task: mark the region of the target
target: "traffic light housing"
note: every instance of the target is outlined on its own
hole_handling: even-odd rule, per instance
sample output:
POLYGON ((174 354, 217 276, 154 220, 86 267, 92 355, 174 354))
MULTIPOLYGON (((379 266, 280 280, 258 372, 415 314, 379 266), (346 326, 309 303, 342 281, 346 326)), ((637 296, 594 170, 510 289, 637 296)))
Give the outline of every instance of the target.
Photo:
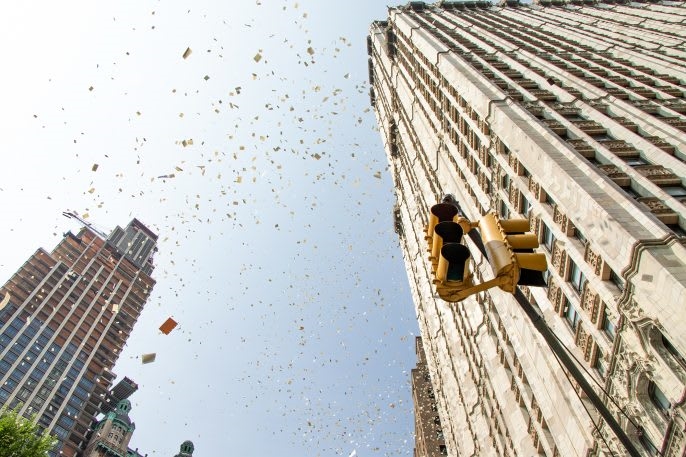
POLYGON ((434 276, 433 282, 436 286, 437 294, 446 301, 459 301, 469 294, 462 296, 464 291, 472 288, 473 284, 468 261, 471 255, 468 248, 461 243, 465 229, 471 229, 471 223, 460 215, 457 207, 450 198, 446 197, 443 202, 431 207, 426 233, 427 247, 431 264, 431 271, 434 276))
POLYGON ((500 219, 495 213, 489 213, 483 217, 479 223, 479 227, 488 259, 495 277, 503 280, 499 287, 507 292, 514 293, 517 285, 530 286, 546 286, 543 274, 547 269, 547 262, 544 254, 533 252, 539 245, 537 236, 530 232, 530 225, 528 219, 500 219))

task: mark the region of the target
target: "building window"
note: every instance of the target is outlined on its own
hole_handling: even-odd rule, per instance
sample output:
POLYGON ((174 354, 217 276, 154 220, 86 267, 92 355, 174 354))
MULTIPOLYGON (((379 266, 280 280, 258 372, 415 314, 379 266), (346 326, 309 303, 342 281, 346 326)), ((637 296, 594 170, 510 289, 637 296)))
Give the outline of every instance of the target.
POLYGON ((523 194, 520 201, 521 209, 520 213, 524 215, 524 216, 528 216, 530 211, 530 205, 527 199, 523 197, 523 194))
POLYGON ((647 435, 645 431, 641 429, 639 432, 639 440, 650 456, 657 456, 659 451, 647 435))
POLYGON ((682 198, 686 197, 686 189, 682 186, 665 186, 667 187, 662 187, 662 191, 663 190, 668 194, 676 198, 682 198))
POLYGON ((662 344, 666 351, 673 357, 684 367, 686 367, 686 360, 671 343, 664 335, 661 335, 662 344))
POLYGON ((598 348, 596 354, 595 368, 603 379, 606 377, 607 369, 606 363, 604 359, 604 355, 602 351, 598 348))
POLYGON ((553 206, 554 207, 556 203, 555 202, 551 196, 546 192, 545 195, 545 202, 551 206, 553 206))
POLYGON ((628 165, 632 167, 644 165, 649 165, 647 164, 649 163, 639 156, 640 157, 628 157, 623 159, 626 163, 628 165))
POLYGON ((570 266, 569 281, 577 293, 580 294, 583 288, 583 286, 586 281, 585 277, 576 263, 570 260, 570 266))
POLYGON ((613 341, 615 337, 616 333, 615 330, 615 326, 610 317, 606 312, 603 321, 603 330, 610 340, 613 341))
POLYGON ((648 389, 649 396, 652 402, 662 414, 667 414, 667 413, 671 407, 671 403, 666 396, 663 391, 659 388, 655 382, 651 381, 649 384, 648 389))
POLYGON ((551 230, 546 224, 542 224, 541 227, 542 237, 543 243, 546 248, 549 252, 552 252, 554 240, 554 238, 553 234, 551 230))
POLYGON ((584 235, 578 228, 575 228, 575 235, 578 240, 585 246, 588 242, 587 238, 584 235))
POLYGON ((565 309, 564 314, 565 318, 572 329, 575 330, 577 329, 580 319, 579 314, 573 305, 569 301, 565 296, 565 309))
POLYGON ((509 216, 509 210, 505 201, 501 201, 500 206, 500 214, 502 218, 508 218, 509 216))
POLYGON ((444 445, 439 445, 439 451, 440 455, 443 455, 447 456, 448 454, 447 447, 444 445))
POLYGON ((613 270, 611 270, 609 280, 612 282, 622 291, 625 289, 625 283, 623 279, 613 270))

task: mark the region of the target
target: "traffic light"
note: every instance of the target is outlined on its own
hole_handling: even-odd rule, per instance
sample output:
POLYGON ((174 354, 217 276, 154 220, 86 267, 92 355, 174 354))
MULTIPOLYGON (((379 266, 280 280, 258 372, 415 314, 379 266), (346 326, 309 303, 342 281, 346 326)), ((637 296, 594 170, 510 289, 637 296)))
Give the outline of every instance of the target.
POLYGON ((426 229, 426 237, 431 265, 431 271, 434 276, 433 282, 436 286, 437 294, 446 301, 459 301, 468 295, 462 293, 473 286, 468 262, 470 255, 469 249, 461 243, 465 227, 471 230, 471 223, 459 214, 458 209, 451 196, 446 196, 441 203, 431 207, 429 219, 429 223, 426 229))
POLYGON ((538 240, 535 234, 529 233, 530 227, 529 221, 525 219, 501 219, 492 212, 483 217, 479 223, 479 227, 488 259, 495 277, 503 279, 498 287, 513 294, 517 285, 532 286, 546 286, 543 275, 547 268, 547 262, 544 254, 533 252, 539 245, 538 240))

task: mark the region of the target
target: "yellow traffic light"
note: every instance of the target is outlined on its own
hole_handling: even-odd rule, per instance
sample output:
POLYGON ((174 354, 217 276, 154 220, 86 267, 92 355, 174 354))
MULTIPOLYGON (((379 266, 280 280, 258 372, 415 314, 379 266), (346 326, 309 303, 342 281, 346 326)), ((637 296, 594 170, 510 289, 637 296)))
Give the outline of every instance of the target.
POLYGON ((517 285, 536 286, 544 286, 543 272, 547 270, 547 262, 544 254, 533 252, 539 245, 536 235, 529 233, 530 225, 527 219, 501 219, 492 212, 483 217, 479 223, 479 227, 489 262, 496 277, 504 280, 499 286, 504 290, 513 293, 517 285))

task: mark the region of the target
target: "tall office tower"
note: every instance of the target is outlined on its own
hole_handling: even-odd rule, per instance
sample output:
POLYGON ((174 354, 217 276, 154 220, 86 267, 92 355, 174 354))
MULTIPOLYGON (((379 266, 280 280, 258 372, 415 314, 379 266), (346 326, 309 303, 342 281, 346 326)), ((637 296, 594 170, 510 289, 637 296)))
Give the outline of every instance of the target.
MULTIPOLYGON (((605 2, 542 0, 538 4, 493 6, 484 2, 413 2, 389 10, 388 20, 372 23, 368 43, 373 103, 397 192, 396 223, 449 455, 543 455, 547 456, 626 455, 626 449, 573 384, 513 296, 495 288, 453 304, 436 297, 425 239, 429 208, 451 192, 471 221, 491 211, 502 217, 527 217, 548 258, 547 287, 522 288, 557 336, 585 369, 587 379, 609 394, 603 398, 640 455, 682 456, 686 445, 684 400, 686 396, 686 187, 686 116, 685 3, 676 2, 605 2)), ((468 237, 464 239, 472 254, 471 267, 476 283, 494 277, 489 264, 468 237)))
POLYGON ((86 445, 85 436, 104 402, 115 376, 111 371, 155 283, 150 276, 153 269, 152 259, 157 236, 135 218, 125 229, 117 227, 108 238, 88 227, 82 228, 77 235, 68 232, 51 253, 39 248, 0 290, 0 294, 9 298, 9 302, 0 312, 0 405, 18 409, 23 416, 36 415, 39 425, 58 437, 60 443, 52 455, 73 456, 86 445))
POLYGON ((427 367, 426 360, 421 337, 415 337, 415 346, 417 357, 417 366, 412 371, 412 390, 414 406, 415 426, 415 444, 414 457, 438 457, 448 454, 444 439, 435 395, 427 367))

